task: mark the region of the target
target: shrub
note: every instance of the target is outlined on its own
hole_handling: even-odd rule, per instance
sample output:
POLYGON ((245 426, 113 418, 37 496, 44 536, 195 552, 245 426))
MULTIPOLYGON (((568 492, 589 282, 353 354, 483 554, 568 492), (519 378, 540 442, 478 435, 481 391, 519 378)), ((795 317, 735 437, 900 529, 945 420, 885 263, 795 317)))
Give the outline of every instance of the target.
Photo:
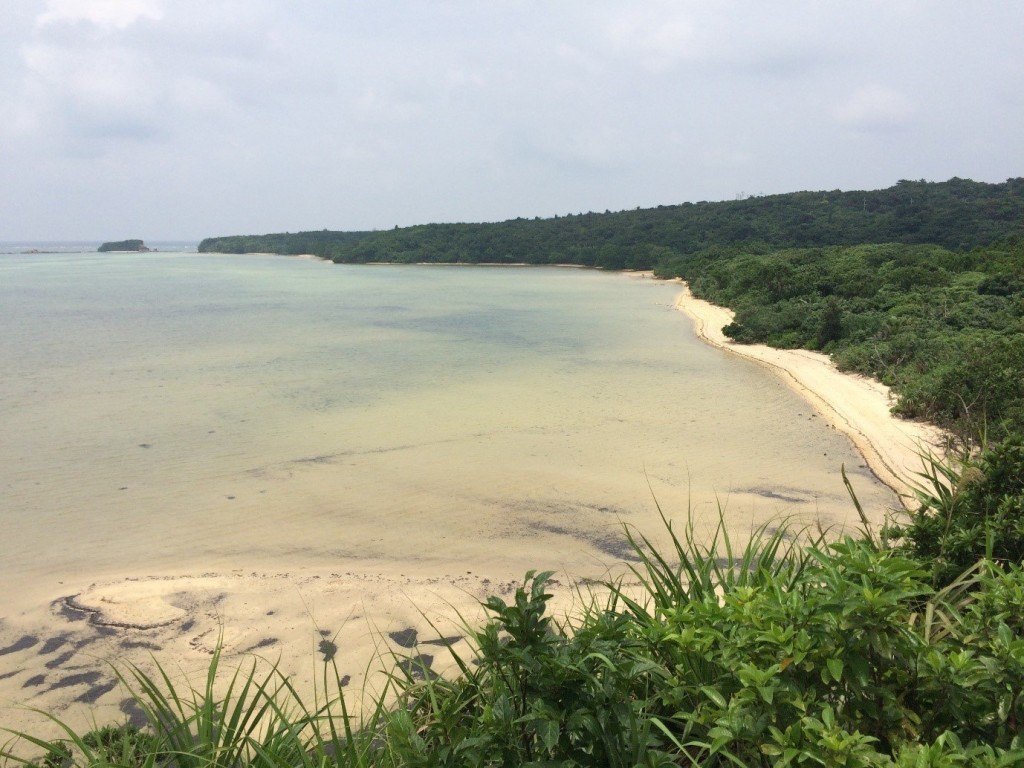
POLYGON ((965 455, 951 465, 931 459, 922 475, 927 482, 918 492, 919 506, 908 524, 891 528, 889 535, 904 538, 903 551, 930 565, 935 585, 946 585, 983 558, 1006 564, 1024 563, 1024 436, 1012 435, 974 458, 965 455))

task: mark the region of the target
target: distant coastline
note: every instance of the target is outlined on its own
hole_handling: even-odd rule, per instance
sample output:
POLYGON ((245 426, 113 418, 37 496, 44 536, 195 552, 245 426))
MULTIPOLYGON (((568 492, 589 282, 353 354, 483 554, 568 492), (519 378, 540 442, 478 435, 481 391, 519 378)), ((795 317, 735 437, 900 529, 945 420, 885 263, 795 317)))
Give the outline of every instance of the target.
MULTIPOLYGON (((16 240, 0 241, 0 255, 61 255, 82 254, 95 255, 102 244, 100 240, 16 240)), ((154 251, 166 252, 197 253, 198 240, 158 240, 145 243, 154 251)))

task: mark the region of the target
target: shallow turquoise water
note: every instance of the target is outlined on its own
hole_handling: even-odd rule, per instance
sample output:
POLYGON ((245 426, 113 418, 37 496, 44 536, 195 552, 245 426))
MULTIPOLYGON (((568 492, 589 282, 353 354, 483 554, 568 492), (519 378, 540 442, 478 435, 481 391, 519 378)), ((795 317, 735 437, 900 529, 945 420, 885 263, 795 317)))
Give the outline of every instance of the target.
POLYGON ((331 562, 350 559, 486 563, 513 571, 555 555, 559 565, 586 570, 617 556, 619 520, 655 526, 652 490, 665 509, 714 517, 719 502, 740 527, 784 512, 841 523, 851 512, 837 469, 846 464, 866 505, 891 505, 892 496, 866 473, 848 441, 821 425, 808 406, 766 371, 697 342, 687 319, 672 309, 676 286, 587 270, 532 268, 336 266, 300 258, 157 254, 0 255, 1 358, 5 368, 0 387, 0 517, 8 534, 0 544, 0 580, 44 586, 106 574, 331 562))

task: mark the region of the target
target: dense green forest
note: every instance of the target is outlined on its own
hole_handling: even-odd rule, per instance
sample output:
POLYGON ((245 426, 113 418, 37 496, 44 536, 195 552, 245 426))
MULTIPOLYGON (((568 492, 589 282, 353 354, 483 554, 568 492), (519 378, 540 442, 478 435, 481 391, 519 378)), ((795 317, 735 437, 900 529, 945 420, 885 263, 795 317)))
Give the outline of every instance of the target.
POLYGON ((353 245, 373 233, 369 232, 345 232, 322 230, 314 232, 282 233, 263 235, 218 237, 203 239, 198 248, 199 252, 211 252, 237 254, 252 253, 268 253, 292 255, 311 254, 328 257, 339 249, 353 245))
POLYGON ((98 248, 98 252, 110 252, 123 251, 144 252, 149 250, 141 239, 129 239, 121 241, 110 241, 102 243, 98 248))
POLYGON ((200 252, 244 253, 248 252, 309 253, 342 262, 412 262, 569 263, 615 269, 648 269, 666 261, 715 246, 804 247, 888 242, 937 244, 957 251, 987 244, 1019 229, 1024 218, 1024 178, 1017 178, 998 185, 955 179, 940 183, 902 181, 889 189, 861 192, 801 192, 721 202, 699 202, 630 211, 576 214, 545 219, 520 219, 488 224, 431 224, 374 232, 309 232, 210 238, 199 244, 200 252))
POLYGON ((901 414, 933 421, 968 439, 995 438, 1024 427, 1024 177, 993 185, 956 178, 940 183, 905 181, 879 191, 802 192, 721 202, 703 202, 653 208, 484 224, 433 224, 373 232, 311 232, 213 238, 202 241, 200 251, 235 253, 251 252, 310 253, 345 263, 387 262, 572 263, 611 269, 654 269, 660 277, 685 277, 697 295, 735 309, 739 315, 727 332, 738 341, 823 350, 832 353, 840 367, 876 377, 896 389, 901 414))
POLYGON ((697 295, 737 311, 735 322, 725 332, 737 341, 766 343, 777 347, 818 349, 830 352, 840 368, 872 376, 893 387, 899 396, 897 412, 938 423, 969 439, 997 439, 1024 426, 1024 237, 1014 234, 986 247, 955 251, 933 245, 880 244, 801 249, 713 249, 659 265, 658 274, 687 278, 697 295))

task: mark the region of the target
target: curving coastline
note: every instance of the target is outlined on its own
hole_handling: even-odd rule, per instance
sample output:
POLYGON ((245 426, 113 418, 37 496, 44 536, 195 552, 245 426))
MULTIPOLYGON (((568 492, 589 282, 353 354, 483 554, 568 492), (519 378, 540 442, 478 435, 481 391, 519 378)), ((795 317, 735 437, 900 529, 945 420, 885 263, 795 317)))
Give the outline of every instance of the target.
POLYGON ((892 393, 884 384, 860 375, 841 372, 826 354, 804 350, 779 349, 763 345, 736 344, 725 335, 723 328, 732 322, 735 312, 695 297, 686 283, 680 280, 682 288, 673 307, 686 314, 693 322, 696 335, 706 343, 738 356, 752 360, 772 370, 810 403, 829 425, 848 436, 878 479, 893 490, 905 506, 914 498, 909 479, 921 468, 919 453, 922 449, 938 450, 944 442, 945 432, 932 425, 903 419, 891 413, 892 393))

